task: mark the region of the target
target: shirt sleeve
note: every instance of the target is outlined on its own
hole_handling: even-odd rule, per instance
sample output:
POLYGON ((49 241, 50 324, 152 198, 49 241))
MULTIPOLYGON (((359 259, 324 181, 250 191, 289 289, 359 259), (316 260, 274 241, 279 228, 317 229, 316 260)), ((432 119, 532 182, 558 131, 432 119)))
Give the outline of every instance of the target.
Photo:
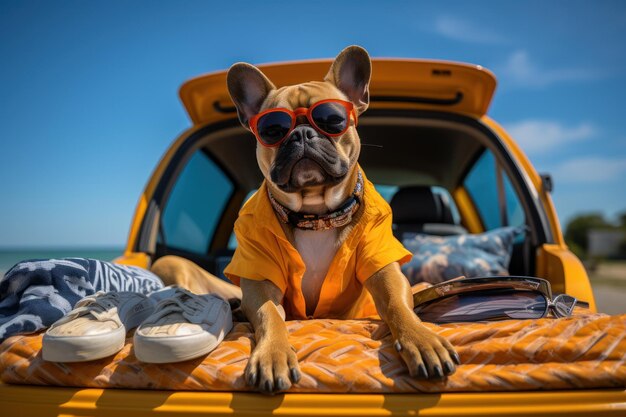
POLYGON ((240 279, 242 278, 259 281, 268 280, 278 286, 284 295, 287 287, 287 274, 281 262, 282 258, 280 248, 274 236, 268 233, 262 235, 241 224, 240 219, 236 222, 234 230, 238 245, 231 261, 224 270, 224 274, 236 285, 240 285, 240 279))
POLYGON ((364 235, 357 247, 357 257, 356 274, 359 281, 363 283, 382 268, 394 262, 399 262, 401 265, 411 260, 412 255, 394 236, 392 230, 392 217, 391 212, 380 214, 373 222, 372 226, 364 235))

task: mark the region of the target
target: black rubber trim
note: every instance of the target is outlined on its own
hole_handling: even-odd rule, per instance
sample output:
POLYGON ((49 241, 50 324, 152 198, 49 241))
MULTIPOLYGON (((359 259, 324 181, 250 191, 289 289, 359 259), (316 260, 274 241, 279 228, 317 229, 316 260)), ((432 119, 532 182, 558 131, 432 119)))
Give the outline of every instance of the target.
POLYGON ((213 102, 213 106, 214 108, 217 112, 226 114, 227 113, 235 113, 237 110, 235 106, 224 106, 217 100, 213 102))
POLYGON ((142 252, 152 257, 155 253, 149 249, 150 245, 150 233, 143 233, 143 224, 146 223, 152 224, 156 216, 158 209, 155 205, 154 200, 150 200, 147 207, 142 220, 142 225, 136 239, 134 251, 142 252), (138 250, 138 248, 145 248, 142 250, 138 250))
POLYGON ((454 97, 441 99, 442 98, 424 97, 402 96, 389 96, 385 95, 371 96, 369 101, 384 102, 400 102, 422 104, 429 104, 445 106, 451 106, 459 103, 463 100, 464 96, 462 92, 458 91, 454 97))

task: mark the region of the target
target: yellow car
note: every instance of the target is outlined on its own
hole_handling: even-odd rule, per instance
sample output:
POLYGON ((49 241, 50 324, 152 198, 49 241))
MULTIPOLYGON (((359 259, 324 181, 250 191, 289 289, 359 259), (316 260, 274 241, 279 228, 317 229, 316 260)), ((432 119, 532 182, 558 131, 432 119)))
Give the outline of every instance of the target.
MULTIPOLYGON (((527 227, 526 238, 515 242, 510 269, 511 275, 529 275, 547 278, 555 292, 567 293, 589 303, 592 311, 596 309, 587 273, 580 261, 566 246, 550 194, 551 178, 538 174, 522 151, 502 127, 486 115, 496 86, 495 75, 480 66, 428 60, 373 59, 370 108, 359 120, 359 132, 363 142, 360 164, 384 197, 390 197, 401 187, 419 185, 431 191, 446 208, 446 213, 424 220, 475 233, 509 225, 527 227)), ((236 245, 232 231, 239 208, 262 180, 255 158, 255 142, 251 134, 241 127, 226 88, 225 70, 191 79, 182 86, 179 94, 193 124, 174 141, 157 166, 138 202, 124 255, 115 261, 148 268, 155 259, 170 254, 184 256, 220 276, 236 245)), ((471 415, 625 415, 626 393, 623 389, 422 394, 286 394, 269 397, 253 393, 157 391, 0 385, 0 406, 9 415, 91 415, 104 416, 175 415, 362 415, 426 415, 448 416, 471 415)), ((327 60, 261 65, 261 69, 278 86, 322 78, 331 62, 327 60)))

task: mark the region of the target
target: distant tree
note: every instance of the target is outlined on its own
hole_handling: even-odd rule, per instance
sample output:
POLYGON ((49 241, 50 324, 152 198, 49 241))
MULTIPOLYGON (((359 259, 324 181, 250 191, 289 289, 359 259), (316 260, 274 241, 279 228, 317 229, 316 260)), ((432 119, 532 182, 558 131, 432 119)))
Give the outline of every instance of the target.
POLYGON ((572 241, 566 240, 568 246, 570 251, 574 253, 579 259, 585 259, 587 256, 586 252, 578 245, 572 241))
MULTIPOLYGON (((588 251, 588 231, 597 228, 609 228, 613 226, 605 220, 604 216, 600 213, 586 213, 574 217, 567 225, 565 233, 565 237, 567 244, 586 255, 588 251)), ((622 219, 623 222, 626 219, 622 219)))
POLYGON ((618 215, 619 227, 626 229, 626 211, 625 211, 618 215))

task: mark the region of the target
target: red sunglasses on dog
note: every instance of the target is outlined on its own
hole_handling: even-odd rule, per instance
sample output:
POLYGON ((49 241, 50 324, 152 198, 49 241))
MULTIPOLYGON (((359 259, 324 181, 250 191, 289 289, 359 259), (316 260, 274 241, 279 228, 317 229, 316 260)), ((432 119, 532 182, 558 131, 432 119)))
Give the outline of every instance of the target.
POLYGON ((301 107, 294 110, 283 108, 275 108, 266 110, 250 118, 249 125, 260 144, 267 147, 277 147, 284 141, 295 128, 297 117, 305 115, 311 125, 322 134, 331 137, 336 137, 345 133, 350 126, 349 119, 352 114, 356 126, 357 116, 352 103, 337 99, 327 99, 316 102, 308 108, 301 107))

